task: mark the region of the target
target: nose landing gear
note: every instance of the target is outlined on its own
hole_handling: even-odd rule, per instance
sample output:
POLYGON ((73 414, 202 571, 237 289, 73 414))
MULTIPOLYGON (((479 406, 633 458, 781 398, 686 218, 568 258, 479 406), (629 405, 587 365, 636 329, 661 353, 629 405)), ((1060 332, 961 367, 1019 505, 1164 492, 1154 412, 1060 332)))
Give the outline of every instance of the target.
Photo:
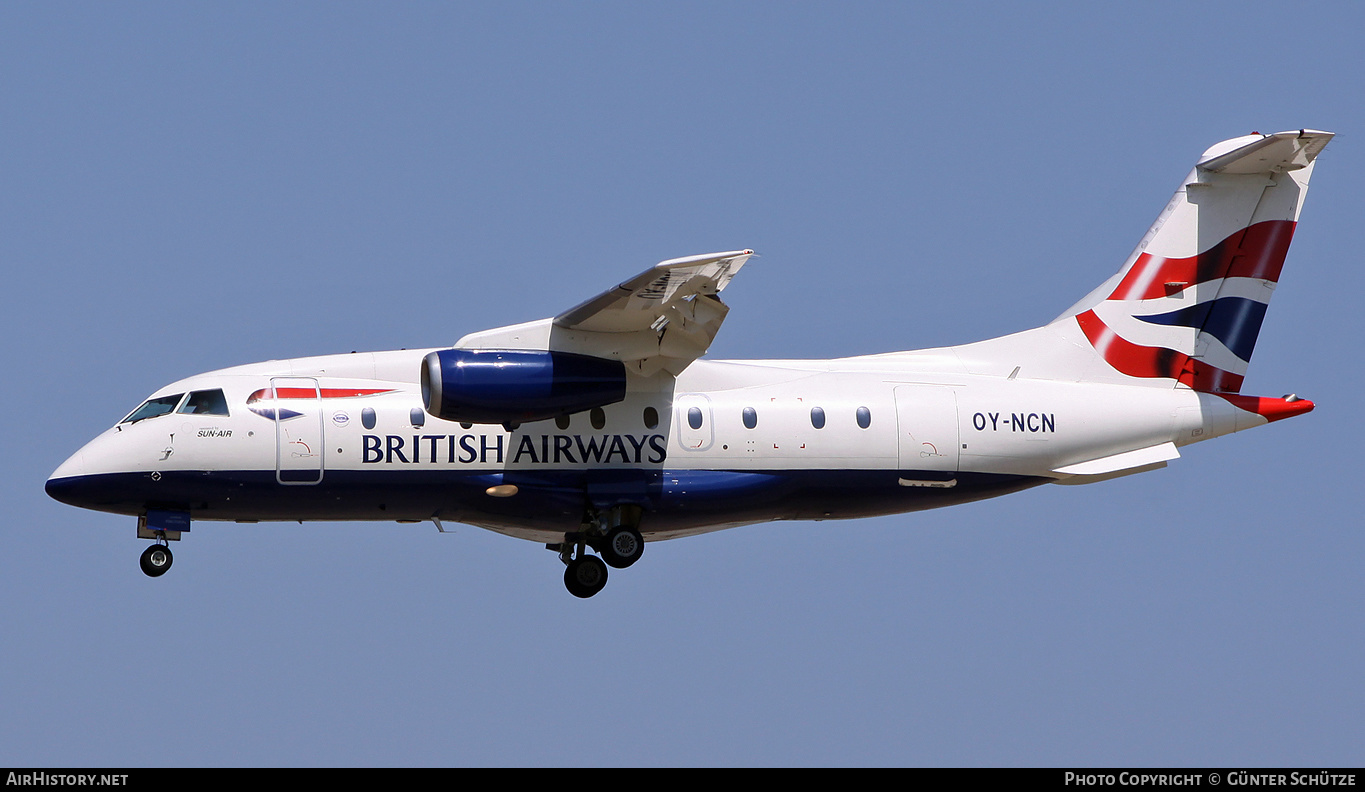
POLYGON ((140 565, 143 572, 150 577, 159 577, 169 570, 173 562, 173 556, 168 545, 156 544, 145 549, 140 558, 140 565))
POLYGON ((159 509, 149 509, 146 514, 139 516, 137 527, 137 538, 142 539, 150 539, 156 542, 141 553, 140 566, 144 574, 150 577, 159 577, 169 570, 173 562, 173 556, 168 545, 168 541, 179 541, 182 533, 190 529, 191 516, 188 511, 174 511, 159 509))

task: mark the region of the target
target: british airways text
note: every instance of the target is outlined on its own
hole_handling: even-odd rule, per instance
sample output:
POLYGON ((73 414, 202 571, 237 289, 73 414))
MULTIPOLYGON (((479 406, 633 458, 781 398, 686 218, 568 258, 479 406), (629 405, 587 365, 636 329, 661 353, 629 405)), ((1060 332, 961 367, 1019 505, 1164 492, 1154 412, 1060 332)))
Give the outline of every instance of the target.
POLYGON ((384 435, 364 434, 363 438, 362 463, 453 464, 493 463, 528 464, 572 464, 591 463, 658 464, 666 459, 666 437, 662 435, 574 435, 550 434, 511 436, 502 434, 426 435, 384 435))

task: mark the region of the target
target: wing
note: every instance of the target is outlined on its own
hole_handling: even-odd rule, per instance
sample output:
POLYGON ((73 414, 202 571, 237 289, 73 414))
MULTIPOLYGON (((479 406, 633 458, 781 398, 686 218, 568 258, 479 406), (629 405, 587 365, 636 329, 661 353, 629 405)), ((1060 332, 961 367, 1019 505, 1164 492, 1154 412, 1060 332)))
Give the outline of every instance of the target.
POLYGON ((745 250, 667 260, 551 319, 476 333, 461 339, 455 347, 470 349, 547 349, 621 360, 631 370, 646 377, 663 370, 676 375, 707 351, 729 309, 717 296, 754 252, 745 250))

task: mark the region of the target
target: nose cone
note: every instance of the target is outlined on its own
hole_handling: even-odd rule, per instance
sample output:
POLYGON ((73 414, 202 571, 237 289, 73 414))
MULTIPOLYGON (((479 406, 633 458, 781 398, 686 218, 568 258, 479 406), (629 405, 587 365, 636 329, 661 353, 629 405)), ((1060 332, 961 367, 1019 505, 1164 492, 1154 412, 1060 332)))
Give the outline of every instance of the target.
POLYGON ((82 488, 81 484, 86 473, 82 450, 75 453, 58 467, 47 480, 45 487, 47 494, 58 501, 75 506, 84 506, 84 500, 80 494, 82 488))

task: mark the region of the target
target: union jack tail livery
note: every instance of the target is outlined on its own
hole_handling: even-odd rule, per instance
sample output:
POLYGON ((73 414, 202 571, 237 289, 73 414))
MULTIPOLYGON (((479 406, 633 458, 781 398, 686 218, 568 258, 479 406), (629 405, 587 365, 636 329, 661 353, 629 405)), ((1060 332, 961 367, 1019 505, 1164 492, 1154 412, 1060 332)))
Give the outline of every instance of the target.
POLYGON ((1269 302, 1275 289, 1300 212, 1316 157, 1334 135, 1322 131, 1301 130, 1267 135, 1255 134, 1222 142, 1205 152, 1120 271, 1054 323, 1076 323, 1090 345, 1118 373, 1165 386, 1179 383, 1201 392, 1238 394, 1269 302))

